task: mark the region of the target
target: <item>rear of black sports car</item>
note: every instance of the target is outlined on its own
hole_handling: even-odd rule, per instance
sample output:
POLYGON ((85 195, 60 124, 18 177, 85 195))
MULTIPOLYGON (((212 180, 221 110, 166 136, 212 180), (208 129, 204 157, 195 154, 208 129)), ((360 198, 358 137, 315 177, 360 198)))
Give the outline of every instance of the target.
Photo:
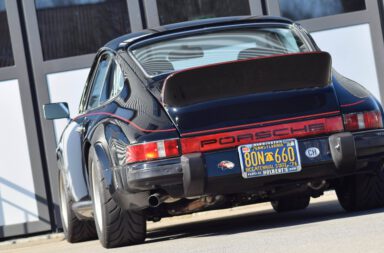
POLYGON ((383 109, 375 97, 359 84, 344 77, 332 69, 332 60, 328 53, 320 51, 307 34, 295 26, 284 21, 283 23, 244 23, 228 26, 211 24, 204 27, 187 29, 177 32, 170 32, 141 39, 127 46, 128 56, 138 65, 136 69, 147 90, 167 116, 174 128, 158 130, 158 138, 145 140, 145 135, 125 148, 125 165, 113 169, 113 195, 118 204, 128 210, 143 210, 148 220, 157 221, 163 217, 262 202, 270 201, 274 209, 280 212, 307 208, 311 197, 320 197, 326 190, 335 189, 341 205, 346 211, 362 210, 384 206, 384 172, 383 168, 384 148, 383 109), (247 31, 258 33, 258 42, 248 42, 247 31), (224 57, 235 52, 232 61, 224 57), (237 40, 239 45, 229 44, 237 40), (218 45, 210 43, 217 40, 218 45))
MULTIPOLYGON (((354 184, 367 178, 374 180, 376 173, 381 172, 381 161, 384 154, 384 136, 381 107, 368 93, 363 97, 354 97, 349 82, 336 73, 332 75, 329 53, 313 52, 260 58, 208 66, 174 73, 165 80, 162 92, 162 102, 181 137, 127 146, 128 163, 119 177, 131 191, 151 191, 148 204, 157 216, 182 214, 202 210, 256 202, 273 201, 275 209, 283 210, 297 207, 278 207, 277 203, 286 199, 307 199, 320 196, 326 189, 337 188, 340 198, 345 194, 345 184, 354 184), (278 65, 279 75, 273 74, 278 65), (340 99, 337 92, 342 92, 344 97, 340 99)), ((342 203, 346 209, 359 209, 360 201, 367 201, 375 196, 365 197, 355 203, 342 203)))

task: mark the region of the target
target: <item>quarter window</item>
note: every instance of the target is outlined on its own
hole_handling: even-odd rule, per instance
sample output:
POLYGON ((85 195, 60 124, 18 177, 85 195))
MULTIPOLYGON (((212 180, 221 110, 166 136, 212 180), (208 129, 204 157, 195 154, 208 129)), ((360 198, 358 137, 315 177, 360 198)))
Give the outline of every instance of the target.
POLYGON ((97 107, 108 99, 107 93, 108 85, 108 79, 109 69, 112 61, 112 57, 107 54, 100 57, 102 58, 99 61, 96 72, 93 78, 92 83, 90 94, 89 96, 87 109, 91 109, 97 107))
POLYGON ((112 80, 113 84, 113 85, 110 97, 114 97, 118 95, 123 88, 124 86, 125 81, 123 73, 118 63, 114 62, 113 63, 114 68, 112 80))

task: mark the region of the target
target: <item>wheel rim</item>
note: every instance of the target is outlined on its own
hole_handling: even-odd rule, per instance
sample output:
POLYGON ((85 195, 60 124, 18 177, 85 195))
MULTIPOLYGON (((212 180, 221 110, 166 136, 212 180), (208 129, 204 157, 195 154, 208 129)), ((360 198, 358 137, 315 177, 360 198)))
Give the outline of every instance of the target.
POLYGON ((93 198, 94 206, 95 218, 96 224, 100 232, 102 232, 102 211, 101 202, 100 193, 98 185, 99 182, 98 182, 94 164, 92 163, 92 178, 93 198))
POLYGON ((60 206, 62 217, 64 229, 67 230, 68 228, 68 210, 67 203, 68 205, 67 197, 65 189, 65 187, 62 176, 60 176, 60 183, 59 181, 60 187, 60 206))

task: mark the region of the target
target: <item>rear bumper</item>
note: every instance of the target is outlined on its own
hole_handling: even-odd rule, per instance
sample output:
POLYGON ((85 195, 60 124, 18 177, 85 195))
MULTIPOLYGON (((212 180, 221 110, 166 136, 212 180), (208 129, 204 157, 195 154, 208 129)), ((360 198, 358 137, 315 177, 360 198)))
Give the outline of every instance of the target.
POLYGON ((238 193, 257 190, 266 190, 274 187, 316 180, 336 178, 359 173, 368 173, 374 166, 367 166, 384 158, 384 129, 352 133, 345 132, 323 137, 311 138, 299 140, 299 146, 302 168, 301 172, 246 179, 242 178, 239 157, 236 149, 226 150, 207 153, 197 153, 160 161, 155 161, 131 165, 114 170, 114 189, 121 187, 123 191, 131 193, 162 189, 174 197, 185 197, 209 194, 221 194, 238 193), (320 155, 314 158, 310 158, 304 154, 306 150, 315 147, 320 150, 320 155), (219 163, 224 160, 232 161, 235 165, 232 169, 224 170, 218 167, 219 163))

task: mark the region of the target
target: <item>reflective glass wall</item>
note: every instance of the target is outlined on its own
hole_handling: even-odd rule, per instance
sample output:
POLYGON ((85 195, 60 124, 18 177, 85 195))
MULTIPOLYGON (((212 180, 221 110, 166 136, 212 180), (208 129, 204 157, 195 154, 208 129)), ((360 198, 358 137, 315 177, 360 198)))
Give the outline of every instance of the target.
POLYGON ((127 4, 127 0, 35 0, 39 31, 44 60, 49 60, 67 57, 93 53, 108 41, 131 31, 127 4))
POLYGON ((14 65, 14 62, 12 50, 10 38, 9 29, 7 18, 7 14, 5 8, 5 2, 4 0, 0 0, 0 35, 1 33, 0 40, 0 67, 3 67, 10 66, 14 65))
POLYGON ((279 4, 281 12, 281 15, 288 18, 296 21, 334 15, 351 12, 364 10, 366 9, 365 0, 279 0, 279 4))
POLYGON ((166 24, 199 19, 219 17, 229 16, 233 16, 250 15, 250 8, 248 0, 235 0, 237 1, 229 0, 157 0, 157 5, 160 22, 160 24, 166 24))

